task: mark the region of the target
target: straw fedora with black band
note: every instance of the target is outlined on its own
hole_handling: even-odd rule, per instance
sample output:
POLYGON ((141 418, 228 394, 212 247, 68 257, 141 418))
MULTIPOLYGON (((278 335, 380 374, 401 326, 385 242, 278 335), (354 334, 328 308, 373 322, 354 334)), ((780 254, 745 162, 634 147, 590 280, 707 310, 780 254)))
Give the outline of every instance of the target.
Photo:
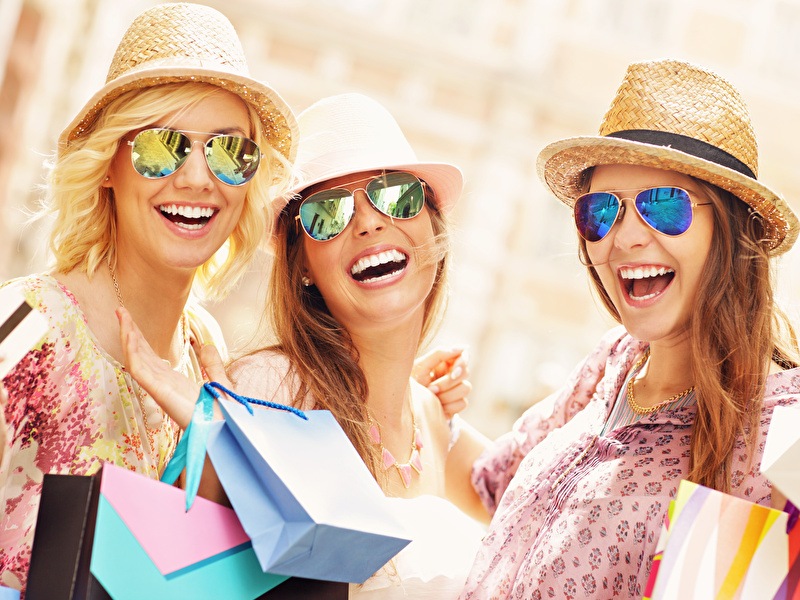
POLYGON ((708 182, 730 192, 749 205, 763 217, 771 255, 779 255, 789 250, 798 237, 798 219, 781 196, 757 180, 758 161, 756 140, 747 108, 739 92, 728 82, 716 74, 686 62, 664 60, 631 64, 609 110, 604 117, 598 136, 584 136, 565 139, 546 146, 537 157, 537 170, 540 178, 562 202, 571 207, 583 190, 583 173, 590 167, 606 164, 632 164, 676 171, 708 182))
POLYGON ((131 24, 119 44, 110 66, 105 85, 93 95, 59 137, 59 152, 63 152, 75 141, 91 129, 100 111, 113 100, 129 91, 162 84, 191 81, 212 84, 236 94, 255 109, 261 120, 269 143, 291 162, 296 154, 297 126, 294 114, 278 93, 267 85, 251 77, 240 41, 234 27, 224 15, 211 7, 188 3, 168 3, 154 6, 140 14, 131 24))
POLYGON ((441 162, 420 162, 393 116, 376 100, 360 93, 346 93, 325 98, 313 104, 298 115, 300 140, 297 159, 294 166, 295 176, 289 192, 284 196, 275 200, 275 213, 277 217, 290 200, 313 185, 350 174, 372 171, 404 171, 414 174, 433 189, 437 210, 447 213, 460 197, 463 186, 462 172, 454 165, 441 162))

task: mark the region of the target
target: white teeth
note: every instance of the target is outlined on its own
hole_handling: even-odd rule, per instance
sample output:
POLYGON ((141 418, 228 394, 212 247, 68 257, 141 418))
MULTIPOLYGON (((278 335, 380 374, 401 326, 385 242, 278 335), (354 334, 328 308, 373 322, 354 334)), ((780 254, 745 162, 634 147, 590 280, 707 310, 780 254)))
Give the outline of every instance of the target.
POLYGON ((370 283, 378 281, 391 277, 395 274, 393 273, 388 273, 386 274, 378 277, 370 278, 365 279, 360 282, 364 283, 370 283))
POLYGON ((214 213, 214 209, 207 207, 180 205, 172 204, 170 205, 163 205, 158 208, 162 211, 161 212, 172 215, 178 215, 187 218, 191 218, 195 219, 200 218, 208 218, 212 217, 214 213))
POLYGON ((644 296, 638 297, 631 294, 631 298, 640 301, 648 300, 655 297, 659 295, 660 291, 659 293, 656 293, 648 294, 644 296))
POLYGON ((359 259, 351 268, 351 274, 356 275, 368 268, 377 266, 391 262, 401 262, 406 259, 405 255, 395 249, 393 249, 359 259))
POLYGON ((659 276, 674 272, 674 270, 666 267, 644 266, 646 267, 626 268, 621 268, 619 272, 623 279, 641 279, 659 276))
POLYGON ((197 230, 202 228, 205 226, 202 224, 195 224, 181 223, 179 222, 174 224, 180 228, 187 230, 197 230))

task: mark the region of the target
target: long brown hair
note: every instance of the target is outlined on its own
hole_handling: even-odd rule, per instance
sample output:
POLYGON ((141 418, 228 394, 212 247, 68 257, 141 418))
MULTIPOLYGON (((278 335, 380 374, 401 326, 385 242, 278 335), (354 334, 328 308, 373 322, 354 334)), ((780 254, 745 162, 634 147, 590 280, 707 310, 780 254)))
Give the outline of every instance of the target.
MULTIPOLYGON (((796 335, 789 320, 775 303, 773 276, 762 217, 745 203, 730 193, 695 178, 714 203, 714 219, 712 243, 702 273, 689 326, 693 378, 697 403, 697 410, 691 442, 689 479, 699 484, 726 492, 730 490, 732 472, 731 457, 737 438, 741 435, 750 449, 756 444, 765 383, 771 359, 785 368, 797 366, 799 353, 796 335)), ((579 250, 582 262, 587 266, 593 286, 608 311, 620 323, 620 316, 594 269, 589 263, 585 240, 580 239, 579 250)))
MULTIPOLYGON (((330 410, 337 420, 370 470, 379 482, 384 483, 379 466, 380 456, 369 438, 366 402, 369 393, 366 377, 360 366, 358 353, 347 330, 332 316, 316 286, 303 286, 303 234, 295 220, 301 201, 297 198, 288 204, 278 218, 274 232, 275 250, 268 303, 272 327, 278 342, 269 349, 281 352, 289 359, 291 370, 300 384, 293 401, 298 406, 309 396, 314 400, 317 408, 330 410)), ((448 227, 444 216, 437 209, 432 189, 426 186, 426 200, 435 236, 432 248, 416 248, 420 264, 437 264, 434 283, 426 300, 420 346, 434 334, 446 304, 449 257, 448 227)))

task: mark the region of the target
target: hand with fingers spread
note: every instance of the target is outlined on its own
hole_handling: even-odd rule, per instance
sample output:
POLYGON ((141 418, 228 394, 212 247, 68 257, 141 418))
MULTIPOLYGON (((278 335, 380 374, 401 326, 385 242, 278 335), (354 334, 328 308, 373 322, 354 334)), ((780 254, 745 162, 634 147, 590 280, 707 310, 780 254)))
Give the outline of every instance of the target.
POLYGON ((195 403, 199 395, 201 386, 173 369, 168 362, 160 358, 152 349, 127 310, 121 307, 116 310, 120 325, 120 339, 128 372, 155 401, 182 429, 186 428, 191 420, 195 403))
POLYGON ((419 383, 426 387, 438 397, 447 419, 465 409, 468 405, 468 396, 472 389, 472 385, 468 379, 468 355, 466 350, 462 348, 437 348, 415 359, 412 375, 419 383))
MULTIPOLYGON (((202 386, 172 368, 170 364, 155 354, 126 309, 119 307, 116 312, 120 323, 120 334, 127 370, 164 411, 184 431, 192 419, 196 403, 202 386)), ((198 494, 201 496, 219 503, 227 503, 227 497, 207 456, 198 494)), ((198 352, 198 356, 207 374, 211 374, 224 385, 228 385, 229 381, 225 375, 221 357, 213 345, 206 345, 198 352)), ((215 402, 214 413, 216 419, 222 419, 221 412, 215 402)))

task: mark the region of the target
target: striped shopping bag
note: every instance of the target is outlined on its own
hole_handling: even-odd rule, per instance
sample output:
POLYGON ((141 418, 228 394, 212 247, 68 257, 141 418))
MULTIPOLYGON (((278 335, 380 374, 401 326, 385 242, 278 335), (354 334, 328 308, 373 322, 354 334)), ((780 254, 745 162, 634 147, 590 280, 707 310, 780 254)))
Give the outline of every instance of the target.
POLYGON ((800 528, 795 528, 789 536, 786 531, 788 515, 784 512, 755 504, 684 480, 680 484, 676 498, 671 504, 658 546, 643 600, 682 600, 689 598, 760 600, 793 600, 800 597, 797 588, 797 559, 800 548, 800 528))

